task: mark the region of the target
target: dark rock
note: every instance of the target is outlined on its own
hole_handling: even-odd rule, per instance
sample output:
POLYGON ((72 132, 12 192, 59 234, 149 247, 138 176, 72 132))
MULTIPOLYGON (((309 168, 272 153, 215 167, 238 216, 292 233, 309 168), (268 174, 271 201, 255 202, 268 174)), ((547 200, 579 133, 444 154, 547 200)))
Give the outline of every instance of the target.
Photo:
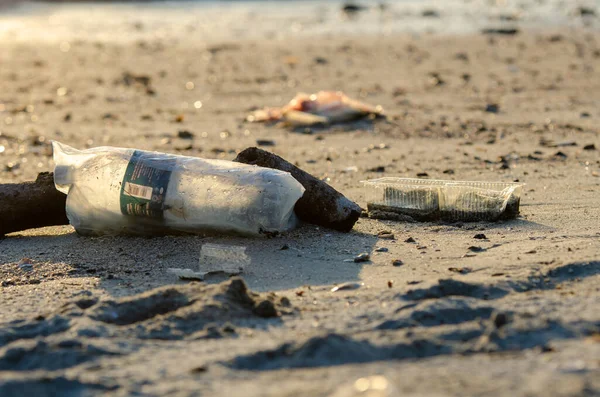
POLYGON ((392 265, 395 267, 399 267, 403 265, 404 263, 403 261, 399 259, 396 259, 392 261, 392 265))
POLYGON ((179 130, 177 136, 178 138, 185 139, 193 139, 194 135, 193 133, 187 130, 179 130))
POLYGON ((417 172, 417 177, 427 177, 429 176, 427 172, 419 172, 418 174, 417 172))
POLYGON ((581 16, 596 16, 596 12, 594 9, 587 7, 579 7, 577 11, 577 13, 581 16))
POLYGON ((375 167, 372 168, 368 169, 367 168, 367 172, 372 172, 381 173, 385 172, 385 167, 383 166, 379 166, 375 167))
POLYGON ((367 9, 366 7, 355 3, 347 3, 342 6, 342 11, 346 13, 355 13, 361 11, 363 11, 367 9))
POLYGON ((499 111, 499 106, 496 104, 488 104, 487 106, 486 104, 485 112, 492 113, 498 113, 499 111))
POLYGON ((474 235, 474 239, 479 239, 483 240, 487 239, 487 236, 485 234, 481 233, 474 235))
POLYGON ((584 150, 592 151, 597 149, 596 148, 594 144, 588 144, 583 147, 584 150))
POLYGON ((414 238, 410 237, 408 238, 403 242, 410 243, 416 243, 416 240, 414 238))
POLYGON ((500 328, 508 324, 510 321, 509 315, 505 313, 499 312, 494 315, 492 320, 496 328, 500 328))
POLYGON ((468 249, 469 251, 478 253, 481 252, 485 252, 486 250, 485 248, 477 246, 472 246, 468 247, 468 249))
POLYGON ((440 13, 438 11, 430 9, 426 10, 424 10, 421 15, 424 17, 433 18, 438 18, 440 17, 440 13))
POLYGON ((275 146, 276 144, 274 140, 262 139, 258 139, 257 138, 256 143, 258 146, 275 146))
POLYGON ((557 151, 553 156, 554 158, 563 160, 567 158, 568 156, 564 153, 560 151, 557 151))
POLYGON ((519 29, 515 28, 486 28, 488 29, 483 29, 482 32, 483 34, 494 35, 515 35, 519 33, 519 29))

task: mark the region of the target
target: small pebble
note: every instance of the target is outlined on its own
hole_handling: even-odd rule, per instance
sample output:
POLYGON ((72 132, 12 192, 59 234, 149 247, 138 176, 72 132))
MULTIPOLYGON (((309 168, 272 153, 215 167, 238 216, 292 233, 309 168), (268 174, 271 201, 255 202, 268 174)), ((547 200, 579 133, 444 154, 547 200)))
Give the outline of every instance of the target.
POLYGON ((375 250, 377 252, 388 252, 389 250, 388 248, 384 247, 380 247, 375 250))
POLYGON ((187 130, 179 130, 177 136, 182 139, 193 139, 194 135, 193 133, 187 130))
POLYGON ((462 274, 467 274, 471 272, 472 272, 472 268, 466 267, 461 267, 459 268, 455 267, 452 267, 448 268, 449 271, 462 274))
POLYGON ((414 238, 410 237, 408 238, 403 242, 410 243, 416 243, 416 240, 414 238))
POLYGON ((388 280, 387 282, 388 288, 392 288, 393 286, 393 282, 392 280, 388 280))
POLYGON ((396 259, 392 261, 392 265, 395 267, 399 267, 403 265, 405 263, 400 259, 396 259))
POLYGON ((486 240, 487 238, 487 236, 485 234, 481 233, 474 235, 474 239, 486 240))
POLYGON ((560 151, 556 152, 553 156, 556 158, 566 159, 568 156, 564 153, 560 151))
POLYGON ((257 138, 256 143, 258 146, 275 146, 276 144, 274 140, 262 139, 258 139, 257 138))
POLYGON ((496 104, 488 104, 485 109, 485 112, 492 113, 498 113, 499 111, 499 106, 496 104))
POLYGON ((590 144, 586 145, 582 148, 585 150, 591 151, 596 150, 596 148, 594 144, 590 144))
POLYGON ((368 253, 364 252, 354 257, 353 261, 356 263, 359 263, 366 262, 370 261, 370 256, 368 253))
POLYGON ((472 252, 482 252, 486 251, 486 249, 478 246, 472 246, 468 247, 468 250, 472 252))

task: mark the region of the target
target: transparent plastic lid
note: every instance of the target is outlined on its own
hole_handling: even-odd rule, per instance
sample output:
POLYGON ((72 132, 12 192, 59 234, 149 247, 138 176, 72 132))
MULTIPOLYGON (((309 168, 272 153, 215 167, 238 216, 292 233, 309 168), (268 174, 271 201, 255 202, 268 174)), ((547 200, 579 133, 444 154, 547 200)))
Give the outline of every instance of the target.
POLYGON ((398 215, 410 217, 415 220, 426 221, 440 220, 455 221, 493 221, 501 219, 512 219, 519 215, 520 196, 523 184, 508 182, 434 180, 411 178, 401 178, 387 177, 364 181, 369 216, 380 218, 395 219, 398 215))

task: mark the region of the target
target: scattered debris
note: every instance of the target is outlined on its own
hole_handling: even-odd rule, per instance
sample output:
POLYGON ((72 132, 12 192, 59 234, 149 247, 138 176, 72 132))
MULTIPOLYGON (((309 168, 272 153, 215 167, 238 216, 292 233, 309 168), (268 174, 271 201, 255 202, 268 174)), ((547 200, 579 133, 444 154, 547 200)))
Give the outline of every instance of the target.
POLYGON ((431 18, 438 18, 440 17, 440 13, 438 11, 430 9, 425 9, 427 10, 423 10, 421 14, 422 17, 431 18))
POLYGON ((366 10, 368 8, 366 7, 356 3, 345 3, 342 7, 342 11, 346 13, 351 14, 366 10))
POLYGON ((396 259, 392 261, 392 265, 395 267, 399 267, 405 264, 404 263, 401 259, 396 259))
POLYGON ((477 253, 481 252, 485 252, 486 250, 485 248, 478 246, 472 246, 468 247, 468 249, 469 251, 477 253))
POLYGON ((258 139, 257 138, 256 143, 258 146, 275 146, 276 144, 274 140, 262 139, 258 139))
POLYGON ((354 257, 353 261, 356 263, 361 263, 370 261, 370 254, 365 252, 354 257))
POLYGON ((554 140, 545 138, 546 137, 542 137, 540 140, 540 146, 552 148, 559 147, 577 146, 577 142, 573 141, 565 141, 556 143, 554 140))
POLYGON ((482 30, 483 35, 484 34, 491 35, 515 35, 519 33, 519 29, 515 28, 487 28, 482 30))
POLYGON ((561 151, 557 151, 553 156, 553 158, 561 160, 565 160, 568 156, 564 153, 561 151))
POLYGON ((468 267, 451 267, 447 269, 449 270, 449 271, 462 274, 467 274, 472 272, 473 270, 472 268, 468 267))
POLYGON ((377 235, 379 238, 384 239, 394 240, 395 238, 394 234, 390 231, 384 230, 386 231, 380 231, 377 235))
POLYGON ((363 284, 365 283, 347 283, 339 285, 338 285, 332 288, 330 291, 333 292, 348 290, 355 290, 360 288, 365 285, 363 284))
POLYGON ((445 80, 443 80, 439 73, 435 72, 429 72, 429 77, 427 81, 429 85, 433 87, 437 87, 442 86, 446 84, 445 80))
POLYGON ((485 112, 492 113, 498 113, 499 111, 499 105, 497 104, 487 104, 485 110, 485 112))
POLYGON ((588 7, 582 7, 584 6, 577 8, 577 14, 578 12, 579 16, 586 17, 591 17, 596 16, 596 10, 592 8, 588 7))
POLYGON ((383 117, 383 109, 379 106, 373 106, 351 99, 341 92, 325 91, 321 91, 312 95, 300 93, 285 106, 280 108, 267 108, 256 111, 247 117, 247 121, 252 122, 260 122, 281 121, 293 127, 301 126, 324 125, 347 122, 368 116, 379 117, 383 117))
POLYGON ((194 134, 191 132, 187 130, 179 130, 177 134, 177 137, 183 139, 192 139, 194 138, 194 134))

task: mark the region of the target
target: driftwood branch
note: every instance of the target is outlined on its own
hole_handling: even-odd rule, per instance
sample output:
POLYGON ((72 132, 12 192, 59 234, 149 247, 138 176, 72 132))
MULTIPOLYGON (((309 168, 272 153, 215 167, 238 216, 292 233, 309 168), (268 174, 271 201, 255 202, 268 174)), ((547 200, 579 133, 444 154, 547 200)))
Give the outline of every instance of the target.
POLYGON ((52 173, 40 173, 35 182, 30 182, 10 184, 0 184, 0 236, 9 233, 34 228, 57 225, 69 224, 65 210, 66 195, 56 190, 52 173))
POLYGON ((252 146, 238 154, 234 161, 280 170, 288 172, 299 182, 303 185, 306 190, 303 196, 295 205, 295 213, 302 221, 346 232, 351 230, 361 214, 361 208, 355 203, 348 199, 325 182, 321 181, 304 171, 276 155, 252 146))

